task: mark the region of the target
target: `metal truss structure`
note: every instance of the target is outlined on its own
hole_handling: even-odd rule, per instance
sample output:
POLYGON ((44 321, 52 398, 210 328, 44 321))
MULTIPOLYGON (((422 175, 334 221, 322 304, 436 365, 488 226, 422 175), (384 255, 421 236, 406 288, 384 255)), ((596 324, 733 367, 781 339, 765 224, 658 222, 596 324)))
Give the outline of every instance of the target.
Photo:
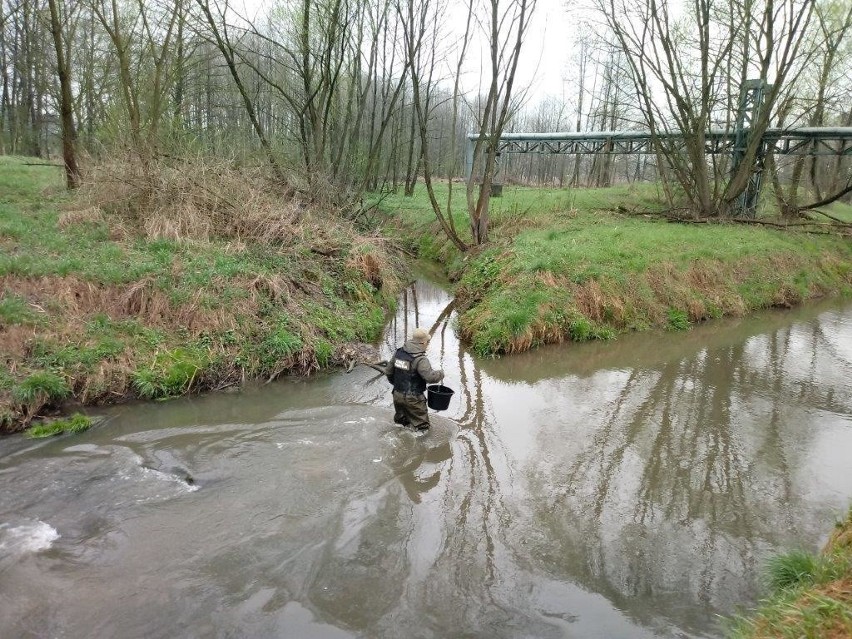
MULTIPOLYGON (((610 154, 617 155, 654 154, 660 147, 670 154, 686 150, 685 141, 693 134, 678 132, 617 131, 574 133, 507 133, 502 135, 497 143, 498 156, 504 153, 534 154, 610 154)), ((769 128, 764 132, 754 162, 748 186, 739 199, 738 206, 742 215, 754 216, 759 194, 764 161, 767 154, 798 156, 852 156, 852 127, 803 127, 799 128, 769 128)), ((750 136, 750 124, 769 85, 746 85, 735 130, 714 129, 703 134, 704 151, 709 155, 727 154, 732 157, 732 172, 738 168, 744 157, 750 136)), ((467 141, 466 158, 466 175, 470 177, 473 167, 474 146, 479 138, 478 134, 470 134, 467 141)))
MULTIPOLYGON (((702 132, 605 131, 581 133, 504 133, 497 141, 497 156, 508 153, 564 154, 568 155, 587 154, 651 154, 662 151, 668 154, 675 154, 686 150, 686 142, 701 141, 707 155, 727 154, 731 157, 731 174, 737 173, 745 159, 747 150, 752 140, 752 125, 757 120, 764 105, 764 97, 771 92, 773 86, 761 79, 750 79, 743 83, 733 129, 719 129, 702 132)), ((795 129, 767 128, 761 136, 750 171, 748 184, 738 199, 738 207, 742 215, 753 216, 756 210, 765 158, 769 154, 801 156, 852 156, 852 127, 804 127, 795 129)), ((478 140, 494 144, 488 136, 482 138, 477 134, 469 134, 466 149, 466 173, 469 179, 472 174, 474 150, 478 140)))
MULTIPOLYGON (((669 149, 674 151, 684 147, 685 134, 664 132, 655 134, 645 131, 601 131, 580 133, 506 133, 498 140, 498 153, 577 154, 655 154, 654 139, 669 149)), ((793 129, 768 128, 762 137, 763 152, 786 155, 823 156, 852 156, 852 127, 806 127, 793 129)), ((733 154, 737 144, 737 133, 733 130, 716 129, 708 132, 703 136, 706 154, 733 154)), ((470 148, 480 136, 471 133, 468 138, 470 148)))

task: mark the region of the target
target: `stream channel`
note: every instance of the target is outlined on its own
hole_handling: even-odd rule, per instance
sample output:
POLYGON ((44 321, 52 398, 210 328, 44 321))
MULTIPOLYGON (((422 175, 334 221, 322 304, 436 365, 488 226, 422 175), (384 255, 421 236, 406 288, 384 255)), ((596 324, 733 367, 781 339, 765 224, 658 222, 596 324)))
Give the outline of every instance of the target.
POLYGON ((19 435, 0 439, 0 638, 79 638, 290 637, 296 638, 571 637, 576 638, 721 637, 721 619, 760 597, 760 573, 770 555, 792 549, 818 550, 852 501, 852 303, 834 302, 697 326, 688 332, 628 334, 612 342, 554 346, 500 359, 479 359, 458 343, 447 291, 433 279, 420 279, 404 295, 379 347, 386 357, 415 325, 437 328, 427 354, 456 392, 447 412, 432 415, 432 431, 423 437, 393 426, 389 383, 366 367, 160 403, 138 403, 90 411, 105 418, 87 433, 34 442, 19 435))

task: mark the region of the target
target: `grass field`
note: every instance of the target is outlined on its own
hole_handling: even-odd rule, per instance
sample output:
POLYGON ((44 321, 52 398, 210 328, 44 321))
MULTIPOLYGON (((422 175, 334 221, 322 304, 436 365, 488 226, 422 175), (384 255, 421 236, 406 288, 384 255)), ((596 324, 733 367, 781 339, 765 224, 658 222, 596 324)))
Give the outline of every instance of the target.
MULTIPOLYGON (((521 351, 542 344, 567 340, 608 339, 620 332, 658 327, 681 330, 696 322, 726 315, 741 315, 756 308, 795 305, 811 297, 852 294, 852 244, 845 238, 729 223, 697 224, 672 223, 652 214, 663 209, 656 186, 647 184, 603 189, 561 190, 505 187, 504 196, 493 200, 491 244, 469 256, 462 256, 443 238, 422 187, 413 198, 387 197, 380 204, 390 217, 399 212, 403 225, 402 234, 419 254, 443 260, 456 280, 461 333, 480 354, 491 355, 521 351)), ((455 222, 467 241, 466 216, 462 211, 455 222)), ((463 185, 454 185, 454 201, 464 204, 463 185)), ((438 185, 440 202, 446 202, 447 184, 438 185)))
MULTIPOLYGON (((387 310, 395 304, 399 273, 378 239, 362 238, 333 219, 309 221, 306 212, 299 222, 266 230, 274 239, 251 237, 242 220, 221 222, 240 231, 225 237, 215 233, 205 239, 147 234, 142 227, 155 217, 112 212, 107 204, 92 207, 82 194, 72 199, 63 192, 61 168, 25 165, 23 159, 0 157, 0 415, 0 428, 17 429, 61 401, 102 402, 128 397, 164 398, 249 378, 267 379, 292 370, 304 372, 335 362, 348 343, 375 340, 381 332, 387 310)), ((189 223, 208 223, 182 204, 181 210, 158 221, 159 228, 186 228, 189 223)), ((122 207, 129 194, 122 193, 122 207)))
MULTIPOLYGON (((160 399, 253 378, 269 379, 288 371, 308 371, 338 362, 351 343, 376 339, 399 288, 401 267, 381 237, 362 237, 333 213, 286 203, 255 174, 236 173, 227 167, 185 167, 152 167, 144 176, 130 163, 99 176, 72 198, 65 193, 59 167, 28 165, 20 158, 0 157, 0 420, 0 428, 16 429, 67 400, 94 403, 137 397, 160 399)), ((456 282, 460 334, 482 355, 509 353, 564 340, 608 339, 623 331, 661 327, 680 331, 699 321, 768 306, 789 306, 815 296, 849 294, 852 287, 852 253, 848 239, 730 224, 671 224, 652 214, 663 208, 657 186, 647 184, 603 189, 563 190, 504 186, 504 197, 492 199, 490 244, 462 255, 439 231, 422 184, 412 199, 393 194, 376 201, 386 234, 403 242, 419 255, 442 261, 456 282)), ((456 225, 469 240, 465 213, 456 213, 456 225)), ((463 211, 464 190, 455 184, 456 211, 463 211)), ((447 183, 438 184, 439 200, 446 201, 447 183)))

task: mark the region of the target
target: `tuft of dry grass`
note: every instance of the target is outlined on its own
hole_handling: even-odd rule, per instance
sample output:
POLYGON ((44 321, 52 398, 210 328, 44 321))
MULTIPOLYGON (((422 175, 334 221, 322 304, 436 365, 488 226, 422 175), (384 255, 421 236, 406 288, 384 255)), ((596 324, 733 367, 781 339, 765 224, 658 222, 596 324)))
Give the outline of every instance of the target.
POLYGON ((287 190, 271 179, 262 168, 241 167, 237 169, 225 162, 196 158, 186 160, 162 159, 142 165, 128 158, 118 157, 93 167, 87 174, 75 206, 80 208, 64 214, 70 219, 86 217, 85 211, 101 211, 109 220, 118 222, 126 233, 128 224, 141 230, 146 239, 155 239, 208 241, 225 238, 238 242, 260 242, 270 245, 292 246, 296 241, 315 231, 322 235, 321 225, 313 220, 309 206, 288 194, 287 190))
POLYGON ((575 301, 582 314, 597 322, 603 321, 608 314, 606 310, 616 307, 620 307, 621 313, 614 313, 620 316, 623 315, 623 307, 618 299, 610 298, 604 294, 599 282, 595 280, 591 280, 583 284, 575 287, 573 292, 575 301))
POLYGON ((259 275, 248 284, 249 289, 254 293, 252 300, 257 301, 257 294, 274 302, 285 304, 290 301, 292 296, 288 278, 278 273, 273 275, 259 275))
POLYGON ((34 327, 19 325, 13 325, 9 326, 0 326, 0 362, 7 366, 12 366, 9 362, 24 357, 33 338, 36 334, 36 330, 34 327))
POLYGON ((837 526, 829 538, 823 550, 823 553, 829 553, 838 551, 852 554, 852 509, 846 521, 846 522, 837 526))
MULTIPOLYGON (((137 319, 150 326, 168 328, 181 325, 191 331, 228 329, 233 327, 230 311, 203 308, 198 299, 202 291, 196 292, 196 298, 188 303, 177 306, 171 302, 166 292, 158 288, 152 277, 148 277, 126 286, 94 283, 74 276, 46 276, 30 278, 26 277, 2 276, 0 280, 0 288, 29 300, 32 305, 51 309, 53 317, 61 314, 62 322, 73 331, 78 330, 81 325, 94 314, 103 313, 114 319, 137 319)), ((3 353, 20 352, 25 336, 35 334, 34 330, 21 326, 12 326, 0 331, 0 343, 4 343, 3 353)))
POLYGON ((102 210, 97 207, 86 207, 88 208, 73 209, 65 211, 59 216, 57 224, 60 229, 66 229, 73 226, 83 224, 93 224, 104 223, 106 220, 102 210))

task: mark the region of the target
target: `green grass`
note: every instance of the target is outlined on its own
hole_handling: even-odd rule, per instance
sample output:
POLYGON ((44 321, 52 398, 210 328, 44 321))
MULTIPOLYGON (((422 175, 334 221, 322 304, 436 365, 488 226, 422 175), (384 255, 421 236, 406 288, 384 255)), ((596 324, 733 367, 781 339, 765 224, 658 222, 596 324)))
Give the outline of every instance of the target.
POLYGON ((31 374, 13 389, 12 395, 14 400, 20 404, 34 404, 40 402, 56 402, 66 398, 70 393, 67 383, 59 374, 49 370, 42 370, 31 374))
MULTIPOLYGON (((516 227, 541 224, 549 226, 553 221, 571 219, 577 211, 616 210, 619 206, 630 209, 657 210, 661 208, 659 188, 652 184, 637 184, 598 189, 571 189, 537 188, 504 185, 502 197, 490 199, 491 236, 497 237, 514 234, 516 227)), ((421 234, 433 225, 435 218, 424 184, 418 184, 412 197, 405 197, 402 193, 384 194, 375 201, 380 210, 402 223, 406 230, 403 234, 420 250, 421 257, 434 258, 444 254, 446 239, 431 232, 426 235, 421 234)), ((464 241, 469 243, 471 238, 468 223, 464 184, 454 182, 452 208, 457 230, 464 241)), ((436 198, 445 211, 449 185, 445 182, 435 183, 436 198)))
POLYGON ((43 319, 40 314, 27 303, 25 299, 16 295, 4 293, 0 295, 0 327, 4 324, 13 325, 39 325, 43 323, 43 319))
POLYGON ((92 420, 88 417, 77 413, 66 419, 55 420, 41 423, 31 427, 26 432, 27 436, 34 439, 45 438, 67 433, 78 433, 89 429, 92 424, 92 420))
POLYGON ((209 355, 203 348, 196 348, 178 347, 171 350, 157 353, 150 362, 133 372, 133 383, 140 397, 148 399, 164 399, 181 395, 190 391, 195 383, 210 364, 209 355))
POLYGON ((524 335, 538 318, 527 309, 525 322, 512 321, 520 309, 535 303, 531 293, 541 299, 556 299, 568 309, 576 304, 568 289, 595 286, 600 292, 599 313, 589 319, 607 322, 613 330, 630 330, 658 324, 682 331, 693 321, 775 305, 785 305, 828 293, 848 294, 852 285, 848 265, 852 260, 849 242, 833 237, 803 235, 736 225, 682 225, 630 218, 607 212, 582 212, 567 220, 553 220, 551 228, 524 230, 500 242, 500 248, 474 260, 460 280, 460 295, 468 313, 485 315, 467 324, 474 333, 482 327, 494 334, 493 323, 503 327, 501 339, 489 338, 477 349, 484 353, 506 352, 505 345, 524 335), (697 281, 690 272, 701 273, 707 281, 697 281), (613 310, 621 305, 620 316, 613 310))
MULTIPOLYGON (((764 227, 735 224, 675 224, 649 215, 627 214, 658 211, 663 207, 659 190, 652 183, 608 188, 564 190, 504 187, 504 197, 491 200, 491 242, 486 249, 463 257, 442 237, 421 184, 414 197, 388 196, 380 205, 390 215, 397 210, 403 221, 400 234, 415 251, 444 261, 457 283, 461 333, 480 354, 489 355, 512 352, 555 341, 611 338, 617 332, 657 327, 683 331, 695 322, 770 306, 787 306, 815 296, 852 293, 852 244, 838 237, 786 232, 764 227)), ((468 241, 467 218, 462 205, 456 221, 463 238, 468 241)), ((454 201, 464 204, 463 185, 454 185, 454 201)), ((439 202, 446 196, 447 184, 438 184, 439 202)))
POLYGON ((556 224, 547 229, 521 232, 514 240, 513 246, 516 257, 512 268, 519 272, 546 271, 569 271, 579 278, 598 277, 603 274, 644 272, 652 263, 667 262, 686 267, 695 260, 717 260, 729 263, 751 257, 789 252, 818 254, 826 242, 821 239, 740 225, 689 225, 652 221, 603 213, 583 212, 569 221, 556 224))
MULTIPOLYGON (((502 197, 490 199, 490 210, 493 220, 498 227, 503 220, 512 221, 521 216, 549 216, 564 214, 574 210, 612 210, 620 206, 631 208, 638 206, 645 208, 660 208, 660 190, 656 185, 644 183, 596 189, 592 188, 572 189, 544 188, 504 185, 502 197)), ((434 216, 425 187, 422 183, 417 185, 413 197, 406 197, 401 192, 394 194, 383 194, 379 204, 380 210, 401 213, 410 221, 429 222, 434 216)), ((458 222, 467 220, 466 209, 465 188, 463 183, 453 183, 453 210, 458 222)), ((445 182, 435 183, 435 191, 439 204, 445 208, 449 185, 445 182)))
POLYGON ((688 330, 691 324, 689 320, 688 315, 685 311, 678 309, 670 308, 668 311, 668 327, 672 330, 679 331, 688 330))
POLYGON ((38 206, 45 193, 54 194, 62 192, 64 185, 64 175, 62 165, 50 166, 26 166, 25 163, 40 162, 38 159, 0 155, 0 204, 7 203, 25 204, 29 206, 38 206))
MULTIPOLYGON (((826 212, 835 217, 848 223, 852 223, 852 204, 849 204, 841 202, 835 202, 824 208, 826 212)), ((814 217, 821 218, 817 213, 814 217)))
POLYGON ((818 555, 800 551, 794 551, 774 557, 767 563, 765 581, 768 594, 757 609, 748 614, 739 615, 729 620, 727 636, 731 639, 762 639, 766 638, 793 639, 820 639, 852 636, 852 509, 845 520, 838 523, 834 534, 826 549, 818 555))
POLYGON ((224 238, 207 241, 179 241, 113 233, 122 220, 109 214, 74 219, 62 213, 81 207, 65 192, 60 168, 25 166, 25 159, 0 156, 0 278, 5 278, 5 288, 0 288, 0 331, 6 326, 21 326, 32 330, 19 332, 29 343, 19 345, 12 372, 0 374, 0 429, 20 427, 26 415, 34 416, 41 407, 71 396, 86 403, 130 395, 162 399, 213 386, 224 379, 263 378, 291 370, 306 371, 335 364, 335 354, 345 341, 373 341, 380 333, 401 279, 374 243, 354 235, 344 226, 329 218, 322 240, 332 246, 331 256, 313 249, 316 238, 297 239, 281 245, 224 238), (375 255, 387 285, 380 287, 366 280, 357 263, 366 255, 375 255))

